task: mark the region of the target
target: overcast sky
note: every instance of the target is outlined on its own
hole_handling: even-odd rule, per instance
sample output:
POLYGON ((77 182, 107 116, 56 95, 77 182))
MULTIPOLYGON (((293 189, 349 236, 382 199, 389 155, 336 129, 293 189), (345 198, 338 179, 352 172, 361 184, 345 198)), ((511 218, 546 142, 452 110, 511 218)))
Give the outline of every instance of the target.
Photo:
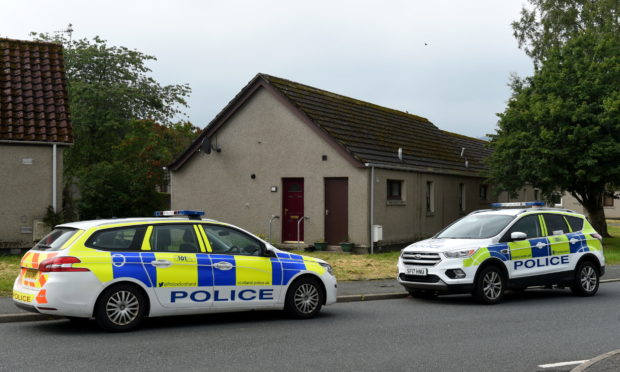
POLYGON ((320 0, 304 1, 170 0, 80 1, 60 0, 2 0, 0 16, 0 36, 18 39, 30 39, 29 32, 51 32, 64 29, 71 22, 74 29, 73 38, 91 38, 97 34, 111 45, 128 47, 157 57, 158 61, 151 64, 154 77, 163 84, 188 83, 193 90, 186 113, 195 125, 203 127, 259 72, 265 73, 391 108, 426 117, 441 129, 477 137, 496 131, 497 113, 503 111, 510 92, 508 84, 510 72, 524 76, 532 73, 532 65, 513 37, 510 23, 518 18, 524 2, 511 0, 357 1, 320 0))

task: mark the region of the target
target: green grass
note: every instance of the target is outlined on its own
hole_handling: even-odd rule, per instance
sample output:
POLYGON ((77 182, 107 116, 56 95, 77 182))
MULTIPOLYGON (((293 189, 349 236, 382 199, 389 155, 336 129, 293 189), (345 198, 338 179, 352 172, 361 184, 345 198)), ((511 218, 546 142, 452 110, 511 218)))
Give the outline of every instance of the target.
POLYGON ((0 296, 10 296, 12 292, 13 285, 16 278, 19 274, 19 264, 21 260, 22 255, 12 255, 10 256, 0 256, 0 296))
POLYGON ((322 252, 316 251, 314 252, 293 252, 295 253, 318 258, 325 260, 334 268, 335 275, 338 281, 355 280, 378 279, 394 279, 397 275, 397 262, 400 251, 375 254, 359 255, 347 254, 331 252, 322 252))
POLYGON ((603 244, 605 260, 607 265, 615 265, 620 264, 620 221, 616 220, 608 220, 608 231, 612 238, 603 238, 603 244))

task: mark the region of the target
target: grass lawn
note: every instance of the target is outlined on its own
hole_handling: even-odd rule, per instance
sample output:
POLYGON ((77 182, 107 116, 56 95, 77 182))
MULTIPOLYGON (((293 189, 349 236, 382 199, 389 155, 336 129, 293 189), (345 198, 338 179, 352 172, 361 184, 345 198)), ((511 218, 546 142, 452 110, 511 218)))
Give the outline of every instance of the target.
POLYGON ((341 281, 352 280, 381 279, 394 279, 397 275, 397 262, 400 251, 384 253, 362 255, 358 255, 328 252, 293 252, 295 253, 318 258, 325 260, 333 267, 337 280, 341 281))
POLYGON ((9 256, 0 256, 0 296, 10 296, 12 293, 13 284, 15 280, 19 273, 19 265, 22 256, 20 255, 18 256, 13 255, 9 256))
POLYGON ((603 243, 604 253, 607 265, 615 265, 620 264, 620 220, 608 220, 608 231, 612 238, 603 238, 603 243))

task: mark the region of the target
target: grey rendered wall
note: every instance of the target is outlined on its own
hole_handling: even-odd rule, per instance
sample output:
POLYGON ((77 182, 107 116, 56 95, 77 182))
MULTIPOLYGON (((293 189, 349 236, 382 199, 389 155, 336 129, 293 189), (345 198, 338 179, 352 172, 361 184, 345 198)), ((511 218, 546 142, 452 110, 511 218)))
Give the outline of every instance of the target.
MULTIPOLYGON (((205 209, 207 217, 235 224, 252 232, 267 236, 269 216, 282 214, 282 178, 304 178, 304 201, 305 215, 311 218, 305 222, 305 242, 310 243, 324 238, 324 177, 348 177, 349 197, 349 236, 351 241, 357 244, 368 244, 368 170, 354 167, 324 140, 267 91, 261 88, 217 131, 217 143, 222 149, 221 153, 196 154, 178 171, 171 173, 171 200, 173 209, 205 209), (277 186, 277 192, 269 191, 272 186, 277 186), (327 155, 327 161, 322 161, 322 155, 327 155)), ((281 220, 274 220, 271 240, 281 242, 281 220)))
MULTIPOLYGON (((568 193, 564 193, 562 200, 562 207, 570 209, 580 213, 587 215, 585 209, 573 196, 568 193)), ((605 217, 612 219, 620 219, 620 200, 614 199, 614 206, 604 206, 605 217)), ((617 195, 620 191, 616 191, 617 195)))
POLYGON ((490 189, 488 193, 488 200, 481 200, 479 196, 479 188, 483 179, 472 177, 465 177, 375 169, 375 180, 374 224, 382 225, 384 240, 379 244, 394 244, 410 242, 431 236, 453 221, 474 210, 489 208, 489 203, 494 201, 490 189), (387 179, 403 181, 404 204, 391 205, 387 200, 387 179), (434 183, 434 213, 426 213, 426 184, 428 180, 434 183), (459 183, 465 183, 465 212, 459 211, 459 183))
MULTIPOLYGON (((48 206, 52 205, 52 145, 16 145, 0 144, 0 249, 13 248, 27 248, 32 246, 33 240, 32 228, 34 219, 42 219, 48 206), (31 159, 32 164, 24 164, 24 159, 31 159)), ((58 160, 57 167, 57 200, 58 206, 62 206, 62 157, 63 147, 57 146, 57 153, 58 160)))

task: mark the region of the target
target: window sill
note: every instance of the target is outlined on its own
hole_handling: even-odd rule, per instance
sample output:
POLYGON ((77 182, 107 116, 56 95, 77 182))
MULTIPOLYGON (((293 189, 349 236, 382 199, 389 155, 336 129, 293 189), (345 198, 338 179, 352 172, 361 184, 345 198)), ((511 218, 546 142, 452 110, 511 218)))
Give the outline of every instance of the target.
POLYGON ((402 200, 387 200, 386 204, 389 206, 405 206, 406 204, 406 202, 402 200))

